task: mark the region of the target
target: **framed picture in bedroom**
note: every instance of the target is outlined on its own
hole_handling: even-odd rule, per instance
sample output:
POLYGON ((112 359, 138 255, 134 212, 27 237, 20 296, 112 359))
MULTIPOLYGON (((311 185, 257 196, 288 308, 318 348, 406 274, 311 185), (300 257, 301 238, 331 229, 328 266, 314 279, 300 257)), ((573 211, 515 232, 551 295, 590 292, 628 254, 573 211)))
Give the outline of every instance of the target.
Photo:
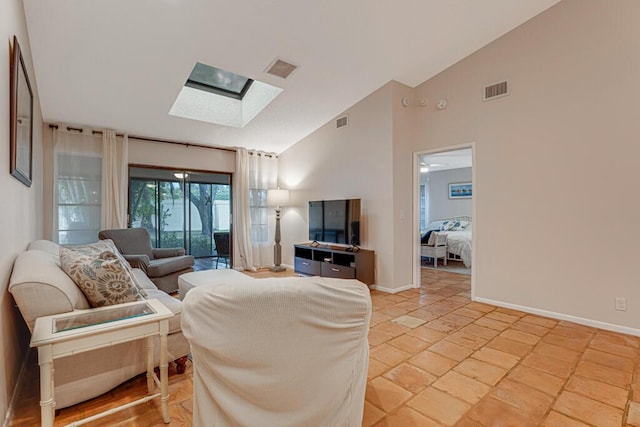
POLYGON ((13 50, 11 62, 10 81, 10 174, 30 188, 32 181, 32 172, 33 106, 33 95, 25 64, 17 38, 15 35, 13 41, 13 50))
POLYGON ((461 183, 450 183, 449 186, 448 195, 449 199, 467 199, 472 198, 472 182, 463 182, 461 183))

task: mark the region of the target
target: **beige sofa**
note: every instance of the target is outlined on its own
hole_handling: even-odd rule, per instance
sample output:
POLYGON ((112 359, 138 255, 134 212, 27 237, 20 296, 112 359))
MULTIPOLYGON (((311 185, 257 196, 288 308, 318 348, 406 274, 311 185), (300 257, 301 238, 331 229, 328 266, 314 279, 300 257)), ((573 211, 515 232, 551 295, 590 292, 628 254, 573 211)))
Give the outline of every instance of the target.
MULTIPOLYGON (((29 329, 32 330, 37 317, 90 308, 89 304, 81 291, 60 267, 59 246, 51 241, 39 240, 30 244, 27 250, 17 257, 10 280, 9 288, 29 329)), ((129 379, 146 371, 143 340, 139 340, 59 359, 55 363, 55 396, 57 409, 64 408, 100 395, 129 379)), ((176 315, 169 322, 168 348, 170 360, 175 359, 178 364, 178 372, 184 371, 185 356, 189 354, 189 344, 183 335, 180 327, 181 317, 181 302, 157 288, 141 270, 133 268, 133 273, 146 292, 149 299, 154 298, 159 300, 176 315)))

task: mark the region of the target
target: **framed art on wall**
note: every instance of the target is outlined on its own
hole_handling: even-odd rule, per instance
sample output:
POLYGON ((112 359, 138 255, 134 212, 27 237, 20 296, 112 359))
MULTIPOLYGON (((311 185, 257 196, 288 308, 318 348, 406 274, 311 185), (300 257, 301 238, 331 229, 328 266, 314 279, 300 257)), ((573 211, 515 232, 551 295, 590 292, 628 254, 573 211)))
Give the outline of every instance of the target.
POLYGON ((10 174, 30 188, 32 181, 32 172, 33 106, 33 95, 26 68, 19 44, 16 35, 13 39, 13 50, 10 77, 10 174))
POLYGON ((448 190, 449 199, 463 199, 472 198, 472 182, 464 182, 462 183, 450 183, 449 186, 449 192, 448 190))

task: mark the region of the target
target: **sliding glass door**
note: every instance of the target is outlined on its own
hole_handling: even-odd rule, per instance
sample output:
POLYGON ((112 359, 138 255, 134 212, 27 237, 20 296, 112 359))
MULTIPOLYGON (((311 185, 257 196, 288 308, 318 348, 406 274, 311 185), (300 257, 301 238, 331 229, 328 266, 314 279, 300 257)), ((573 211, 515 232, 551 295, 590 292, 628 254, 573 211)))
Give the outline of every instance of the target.
POLYGON ((142 227, 148 230, 154 247, 184 247, 187 253, 197 257, 213 257, 218 256, 213 237, 214 233, 221 232, 231 233, 231 174, 165 169, 131 166, 129 172, 129 222, 131 227, 142 227))
POLYGON ((223 184, 219 178, 212 174, 196 173, 190 173, 186 184, 189 201, 188 208, 188 224, 187 245, 191 254, 197 257, 205 257, 217 255, 213 235, 217 232, 225 232, 230 233, 231 225, 231 187, 229 183, 223 184))

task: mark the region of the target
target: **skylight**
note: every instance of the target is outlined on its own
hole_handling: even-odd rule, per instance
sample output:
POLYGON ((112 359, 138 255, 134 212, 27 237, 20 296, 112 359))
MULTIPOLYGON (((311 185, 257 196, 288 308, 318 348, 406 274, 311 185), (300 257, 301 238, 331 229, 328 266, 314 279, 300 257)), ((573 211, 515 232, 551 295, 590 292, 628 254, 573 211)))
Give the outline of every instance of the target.
POLYGON ((282 92, 280 88, 218 68, 197 62, 169 112, 169 115, 239 128, 244 127, 274 99, 282 92))
POLYGON ((242 99, 251 85, 253 80, 243 76, 238 75, 234 73, 201 63, 196 63, 185 85, 186 86, 219 94, 237 99, 242 99))

